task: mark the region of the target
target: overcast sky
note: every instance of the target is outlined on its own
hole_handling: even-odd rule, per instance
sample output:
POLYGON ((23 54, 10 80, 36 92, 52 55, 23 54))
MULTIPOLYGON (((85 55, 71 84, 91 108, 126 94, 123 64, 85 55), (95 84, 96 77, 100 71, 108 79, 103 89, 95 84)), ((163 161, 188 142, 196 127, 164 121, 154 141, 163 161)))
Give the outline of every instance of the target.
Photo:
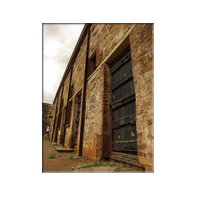
POLYGON ((43 24, 43 102, 46 103, 52 103, 63 75, 69 60, 77 42, 81 32, 84 26, 84 24, 43 24))

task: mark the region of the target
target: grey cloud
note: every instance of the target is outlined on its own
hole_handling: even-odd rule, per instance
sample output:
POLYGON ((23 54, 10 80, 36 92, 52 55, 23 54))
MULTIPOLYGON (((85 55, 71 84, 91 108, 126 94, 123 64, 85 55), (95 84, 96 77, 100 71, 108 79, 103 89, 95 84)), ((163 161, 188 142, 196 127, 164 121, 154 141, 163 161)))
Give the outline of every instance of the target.
POLYGON ((52 90, 47 90, 43 89, 43 102, 53 104, 53 101, 55 96, 55 92, 57 89, 59 85, 59 81, 57 84, 52 84, 51 87, 52 90))
POLYGON ((68 62, 71 55, 71 49, 69 47, 65 48, 67 47, 62 47, 60 48, 59 48, 57 53, 54 57, 53 55, 53 59, 55 60, 55 63, 59 64, 63 64, 67 65, 68 62))
POLYGON ((43 27, 43 32, 44 40, 46 41, 51 40, 49 41, 53 40, 57 41, 63 44, 64 46, 67 42, 70 46, 71 41, 72 41, 77 38, 77 35, 75 31, 76 30, 78 29, 74 27, 77 26, 83 27, 83 24, 44 24, 43 27))
POLYGON ((46 61, 48 60, 49 56, 45 55, 43 55, 43 60, 46 61))
POLYGON ((43 24, 43 34, 44 40, 51 40, 53 38, 59 38, 59 37, 61 33, 61 29, 59 24, 43 24))
POLYGON ((43 102, 53 104, 54 94, 55 96, 54 92, 46 91, 48 90, 43 90, 43 102))
MULTIPOLYGON (((53 84, 48 81, 49 80, 44 80, 46 85, 46 83, 50 85, 51 84, 51 91, 43 90, 43 102, 52 103, 59 85, 62 77, 67 65, 75 46, 84 24, 43 24, 43 50, 48 47, 45 45, 52 42, 56 42, 60 44, 56 49, 57 50, 56 54, 52 56, 44 55, 43 56, 43 61, 48 61, 46 60, 52 61, 52 62, 55 66, 55 73, 57 73, 57 79, 52 81, 55 83, 57 84, 53 84)), ((47 64, 45 66, 48 68, 47 64)))

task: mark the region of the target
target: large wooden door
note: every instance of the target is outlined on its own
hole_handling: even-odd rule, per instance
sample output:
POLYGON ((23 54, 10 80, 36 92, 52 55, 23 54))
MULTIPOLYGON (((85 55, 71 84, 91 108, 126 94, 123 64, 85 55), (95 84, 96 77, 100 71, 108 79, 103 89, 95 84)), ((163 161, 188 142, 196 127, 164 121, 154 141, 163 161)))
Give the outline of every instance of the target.
POLYGON ((121 57, 111 69, 112 80, 112 84, 111 88, 112 92, 112 102, 111 106, 112 114, 112 151, 115 151, 137 155, 137 135, 136 128, 135 105, 135 93, 133 81, 133 77, 131 59, 130 49, 125 55, 121 57))

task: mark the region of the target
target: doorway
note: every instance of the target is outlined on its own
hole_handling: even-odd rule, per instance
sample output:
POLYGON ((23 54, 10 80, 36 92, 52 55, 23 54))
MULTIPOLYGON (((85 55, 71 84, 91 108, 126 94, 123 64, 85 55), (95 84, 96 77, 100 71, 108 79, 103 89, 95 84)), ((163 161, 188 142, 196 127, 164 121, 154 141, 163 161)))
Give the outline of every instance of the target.
POLYGON ((112 98, 110 106, 111 110, 111 115, 112 126, 111 130, 112 140, 112 151, 124 153, 128 154, 137 155, 137 133, 136 126, 135 103, 135 94, 132 69, 131 54, 130 50, 129 50, 119 58, 111 68, 111 75, 112 79, 111 92, 112 98))

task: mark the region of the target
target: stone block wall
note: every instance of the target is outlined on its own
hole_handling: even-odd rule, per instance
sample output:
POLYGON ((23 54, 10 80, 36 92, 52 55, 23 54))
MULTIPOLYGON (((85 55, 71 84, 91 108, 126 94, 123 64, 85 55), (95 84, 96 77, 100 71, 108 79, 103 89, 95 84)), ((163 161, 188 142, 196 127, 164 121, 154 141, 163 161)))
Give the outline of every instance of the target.
POLYGON ((67 103, 68 94, 69 86, 70 77, 71 69, 67 77, 64 82, 63 94, 62 97, 63 101, 63 105, 64 107, 67 103))
POLYGON ((101 67, 101 73, 102 79, 101 86, 102 90, 101 95, 101 111, 102 113, 101 118, 98 119, 101 121, 101 125, 99 134, 97 134, 96 139, 96 156, 99 161, 102 158, 108 158, 110 153, 110 112, 111 92, 111 83, 110 70, 110 66, 106 64, 103 64, 101 67))
POLYGON ((84 78, 85 64, 86 54, 87 40, 87 36, 86 36, 82 45, 75 61, 73 65, 73 69, 71 85, 73 85, 73 90, 72 95, 74 95, 83 85, 84 78))
POLYGON ((53 109, 53 116, 52 121, 52 125, 53 129, 56 127, 53 127, 54 126, 54 122, 56 118, 56 113, 57 103, 57 99, 56 97, 53 109))
POLYGON ((89 55, 91 55, 96 49, 96 62, 97 66, 100 64, 113 49, 123 38, 125 34, 128 30, 130 28, 131 24, 93 24, 90 29, 91 32, 90 37, 90 44, 89 55))
POLYGON ((61 132, 62 131, 58 130, 57 141, 58 144, 62 144, 61 137, 61 132))
POLYGON ((101 158, 108 158, 110 153, 110 130, 111 132, 110 127, 111 123, 110 118, 110 112, 111 94, 111 80, 110 67, 108 64, 104 64, 104 81, 103 86, 104 84, 103 91, 103 112, 102 129, 102 139, 100 143, 101 143, 102 147, 102 153, 101 158))
POLYGON ((42 136, 43 138, 46 131, 47 126, 50 125, 52 128, 52 123, 53 111, 54 105, 46 103, 42 103, 42 136))
POLYGON ((68 94, 69 88, 69 84, 70 76, 71 70, 64 81, 64 85, 63 86, 58 93, 58 95, 55 100, 55 104, 54 102, 55 107, 53 113, 53 120, 52 126, 54 125, 53 129, 54 129, 53 137, 53 141, 57 141, 58 144, 61 144, 62 142, 63 136, 61 130, 62 123, 64 123, 65 119, 64 117, 63 119, 64 110, 67 104, 68 94), (62 91, 63 89, 63 93, 62 91), (54 122, 55 120, 55 124, 54 122))
POLYGON ((104 64, 97 69, 88 81, 87 85, 86 96, 86 102, 85 121, 83 141, 83 155, 89 158, 94 160, 96 159, 100 160, 102 158, 108 158, 110 151, 110 93, 110 65, 104 64))
POLYGON ((98 155, 100 150, 98 147, 97 141, 98 135, 101 135, 102 128, 103 110, 103 93, 104 73, 104 68, 102 65, 93 75, 89 80, 87 84, 86 97, 86 103, 85 118, 85 122, 83 140, 83 155, 91 159, 95 160, 97 155, 96 153, 98 152, 98 155))
POLYGON ((56 116, 56 121, 54 129, 54 134, 53 141, 55 141, 59 142, 58 136, 58 132, 60 128, 60 124, 61 116, 60 110, 62 97, 62 94, 63 86, 59 92, 57 101, 56 116))
MULTIPOLYGON (((74 146, 75 138, 75 130, 76 122, 75 124, 77 111, 76 109, 77 103, 74 98, 78 97, 73 95, 79 91, 83 85, 84 77, 85 64, 86 54, 87 40, 87 36, 86 36, 80 49, 76 58, 75 62, 73 63, 73 67, 71 84, 70 88, 71 90, 69 99, 69 101, 71 97, 75 96, 74 97, 71 101, 71 109, 69 126, 67 127, 66 128, 65 133, 65 137, 64 146, 70 148, 74 146)), ((65 106, 67 102, 66 103, 67 98, 69 81, 70 77, 70 73, 69 73, 64 83, 64 89, 63 93, 64 103, 65 106)))
MULTIPOLYGON (((90 28, 90 35, 89 58, 96 56, 96 70, 92 72, 89 65, 89 72, 87 72, 86 91, 85 121, 84 125, 83 140, 82 154, 87 157, 94 160, 109 157, 110 149, 110 136, 111 127, 110 114, 111 90, 111 82, 110 65, 123 51, 127 46, 120 50, 120 45, 126 38, 130 46, 131 54, 133 76, 136 98, 136 118, 138 154, 139 162, 144 165, 146 171, 153 171, 153 24, 93 24, 90 28), (108 57, 112 55, 112 59, 108 57)), ((70 148, 74 147, 76 129, 76 125, 78 102, 78 96, 82 94, 84 86, 84 75, 86 54, 87 42, 87 36, 86 36, 73 65, 72 79, 71 83, 72 89, 71 98, 71 113, 69 126, 66 129, 64 146, 70 148)), ((64 105, 66 104, 69 79, 69 74, 64 83, 63 97, 64 101, 64 105)), ((62 88, 58 93, 55 102, 58 102, 58 111, 61 98, 62 88)), ((79 136, 80 138, 81 117, 80 113, 79 124, 79 136)), ((81 107, 82 108, 83 98, 82 96, 81 107)), ((79 148, 79 137, 77 148, 79 148)))
POLYGON ((62 93, 63 87, 61 87, 61 88, 58 95, 58 100, 57 107, 57 111, 56 115, 59 114, 60 110, 60 108, 61 104, 60 106, 62 98, 62 93))
MULTIPOLYGON (((71 106, 71 112, 69 116, 70 117, 69 124, 67 127, 66 125, 65 138, 64 146, 68 148, 73 148, 75 146, 76 132, 77 125, 76 122, 77 118, 78 102, 78 97, 81 96, 81 101, 80 112, 79 121, 78 134, 77 143, 77 147, 79 146, 79 142, 80 130, 81 123, 82 105, 83 100, 82 93, 82 89, 76 94, 75 95, 70 102, 71 106)), ((78 148, 77 149, 78 151, 78 148)))
POLYGON ((136 114, 137 136, 137 143, 139 162, 145 166, 146 171, 153 171, 153 24, 137 24, 131 32, 129 36, 131 52, 132 66, 134 83, 136 98, 136 114))
POLYGON ((78 101, 77 97, 76 97, 72 99, 71 103, 71 107, 70 120, 69 127, 66 127, 65 144, 64 146, 68 148, 70 148, 74 147, 75 142, 76 126, 77 113, 78 105, 78 101))

